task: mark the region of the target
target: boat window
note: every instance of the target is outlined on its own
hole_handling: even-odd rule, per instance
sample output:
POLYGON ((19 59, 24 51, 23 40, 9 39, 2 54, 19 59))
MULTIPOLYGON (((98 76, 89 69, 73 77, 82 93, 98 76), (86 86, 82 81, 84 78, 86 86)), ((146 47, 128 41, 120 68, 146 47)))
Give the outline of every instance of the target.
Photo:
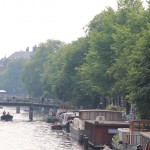
POLYGON ((96 112, 94 111, 92 112, 90 112, 90 117, 89 115, 90 118, 88 119, 92 120, 96 119, 96 112))
POLYGON ((134 131, 141 131, 142 129, 142 123, 138 122, 134 122, 134 131))
POLYGON ((150 123, 145 123, 144 126, 144 131, 150 131, 150 123))

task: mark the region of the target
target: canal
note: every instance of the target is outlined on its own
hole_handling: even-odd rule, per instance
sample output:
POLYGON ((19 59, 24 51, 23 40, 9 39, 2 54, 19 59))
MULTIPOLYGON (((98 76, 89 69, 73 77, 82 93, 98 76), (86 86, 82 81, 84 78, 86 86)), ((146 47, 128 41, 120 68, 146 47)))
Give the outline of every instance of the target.
POLYGON ((82 146, 81 146, 68 135, 61 132, 52 131, 49 123, 46 123, 45 119, 44 118, 45 116, 41 113, 35 113, 34 116, 34 120, 33 122, 29 122, 28 116, 28 112, 23 110, 22 109, 20 114, 16 114, 16 110, 13 108, 2 108, 1 110, 0 108, 0 113, 1 115, 4 110, 7 112, 9 111, 12 116, 13 114, 14 118, 12 122, 10 122, 0 121, 0 149, 3 150, 83 150, 82 146))

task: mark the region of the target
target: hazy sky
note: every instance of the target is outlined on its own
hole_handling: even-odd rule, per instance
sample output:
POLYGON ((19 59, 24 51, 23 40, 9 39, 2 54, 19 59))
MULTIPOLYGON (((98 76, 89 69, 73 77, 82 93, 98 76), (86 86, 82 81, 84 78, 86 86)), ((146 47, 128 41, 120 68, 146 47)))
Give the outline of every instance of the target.
POLYGON ((25 50, 28 45, 30 47, 30 51, 32 50, 32 46, 37 45, 42 42, 46 42, 48 38, 49 39, 60 40, 64 42, 70 42, 82 36, 84 36, 84 32, 82 28, 92 20, 95 15, 99 13, 103 10, 108 6, 116 8, 117 4, 117 0, 0 0, 0 58, 7 57, 16 51, 25 50))

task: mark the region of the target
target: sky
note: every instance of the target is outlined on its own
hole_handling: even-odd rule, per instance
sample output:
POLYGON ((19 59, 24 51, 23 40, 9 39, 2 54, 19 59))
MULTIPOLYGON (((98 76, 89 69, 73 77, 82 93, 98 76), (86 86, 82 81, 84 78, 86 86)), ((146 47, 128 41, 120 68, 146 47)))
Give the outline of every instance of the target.
POLYGON ((59 40, 63 42, 69 43, 76 40, 80 37, 85 36, 83 28, 94 18, 94 16, 98 14, 109 6, 115 9, 117 6, 117 0, 0 0, 0 58, 8 57, 12 54, 17 51, 25 51, 28 46, 30 51, 32 51, 32 47, 41 43, 45 43, 48 39, 59 40))

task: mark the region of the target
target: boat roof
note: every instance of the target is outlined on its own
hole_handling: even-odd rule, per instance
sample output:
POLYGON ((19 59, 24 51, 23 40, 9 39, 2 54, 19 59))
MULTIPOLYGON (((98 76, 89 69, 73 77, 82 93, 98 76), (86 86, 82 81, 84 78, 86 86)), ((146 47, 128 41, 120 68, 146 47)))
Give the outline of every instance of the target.
POLYGON ((150 139, 150 132, 140 132, 141 135, 149 139, 150 139))
MULTIPOLYGON (((101 124, 106 125, 129 125, 129 122, 125 121, 98 121, 99 125, 103 125, 101 124)), ((92 124, 95 124, 97 122, 94 120, 87 120, 84 122, 88 122, 92 124)))
POLYGON ((122 111, 118 111, 108 110, 96 109, 87 109, 85 110, 79 110, 79 112, 121 112, 122 114, 122 111))

